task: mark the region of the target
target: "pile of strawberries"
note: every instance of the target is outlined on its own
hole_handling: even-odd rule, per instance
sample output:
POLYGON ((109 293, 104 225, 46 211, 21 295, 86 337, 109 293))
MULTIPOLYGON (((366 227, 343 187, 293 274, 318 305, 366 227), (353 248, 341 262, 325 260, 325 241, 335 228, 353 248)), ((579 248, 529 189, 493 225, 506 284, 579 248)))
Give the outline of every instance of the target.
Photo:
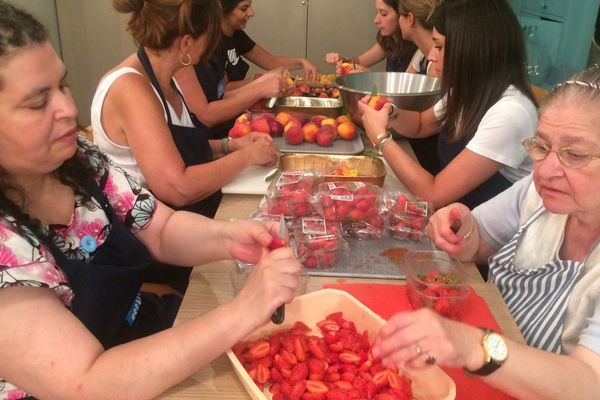
POLYGON ((432 271, 427 274, 417 275, 416 280, 411 278, 407 287, 407 294, 412 306, 416 309, 424 307, 431 308, 440 314, 452 318, 457 316, 462 308, 461 304, 465 301, 469 291, 468 286, 461 282, 457 276, 453 274, 436 271, 432 271))
POLYGON ((288 171, 282 173, 278 179, 269 186, 266 197, 267 213, 271 215, 283 215, 287 217, 299 218, 315 213, 311 204, 311 194, 316 183, 316 177, 311 173, 296 171, 288 171))
POLYGON ((375 185, 358 182, 328 182, 319 184, 317 191, 323 217, 328 221, 341 221, 345 233, 363 239, 378 238, 382 237, 384 224, 383 194, 381 188, 375 185))
POLYGON ((405 400, 412 399, 411 381, 394 370, 384 367, 379 360, 374 359, 371 354, 368 332, 358 333, 353 322, 344 319, 342 313, 338 312, 329 315, 323 320, 317 323, 321 335, 311 334, 311 329, 301 322, 296 322, 291 329, 274 333, 269 336, 252 341, 239 343, 232 350, 253 380, 262 391, 266 387, 272 394, 273 400, 349 400, 354 399, 405 400))

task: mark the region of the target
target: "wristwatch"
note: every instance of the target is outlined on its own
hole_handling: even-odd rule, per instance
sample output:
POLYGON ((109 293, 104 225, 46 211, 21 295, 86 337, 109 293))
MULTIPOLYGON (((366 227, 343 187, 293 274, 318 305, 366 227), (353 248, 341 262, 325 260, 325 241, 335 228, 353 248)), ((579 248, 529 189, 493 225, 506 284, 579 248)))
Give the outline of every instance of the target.
POLYGON ((484 355, 484 363, 482 367, 474 371, 464 368, 468 373, 483 376, 489 375, 498 369, 506 360, 508 356, 508 347, 503 337, 500 334, 485 328, 481 344, 484 355))

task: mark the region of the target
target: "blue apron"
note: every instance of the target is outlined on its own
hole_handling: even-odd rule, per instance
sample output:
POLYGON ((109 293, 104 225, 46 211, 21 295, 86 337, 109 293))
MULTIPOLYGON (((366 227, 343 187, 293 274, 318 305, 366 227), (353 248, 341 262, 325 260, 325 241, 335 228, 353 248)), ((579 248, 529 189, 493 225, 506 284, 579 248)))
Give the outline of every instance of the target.
MULTIPOLYGON (((176 146, 184 162, 187 167, 213 161, 213 156, 209 141, 209 129, 200 122, 192 112, 190 115, 195 127, 186 127, 173 124, 167 103, 156 77, 151 64, 143 47, 140 47, 136 53, 150 80, 160 97, 167 116, 167 123, 176 146)), ((148 279, 149 282, 165 283, 182 294, 186 292, 192 267, 180 267, 174 268, 169 265, 163 265, 156 263, 148 279)), ((185 210, 213 218, 221 201, 222 193, 218 190, 210 196, 195 203, 180 207, 171 207, 178 210, 185 210)), ((184 98, 178 91, 184 107, 189 111, 184 98)), ((177 90, 173 82, 173 87, 177 90)))
POLYGON ((561 338, 566 310, 569 297, 584 268, 584 263, 576 261, 558 260, 553 261, 534 269, 518 269, 514 264, 516 250, 521 237, 527 228, 544 212, 543 208, 532 215, 509 242, 490 258, 490 281, 497 286, 522 334, 530 346, 551 352, 560 353, 561 349, 561 338))
MULTIPOLYGON (((194 66, 194 70, 207 100, 209 102, 217 101, 223 98, 225 89, 225 72, 223 66, 219 67, 216 63, 211 60, 211 61, 200 62, 194 66)), ((232 118, 220 124, 215 126, 210 129, 210 139, 220 139, 228 136, 228 132, 233 126, 235 122, 235 118, 232 118)))
MULTIPOLYGON (((435 176, 442 170, 439 157, 436 149, 437 149, 438 138, 439 134, 437 134, 422 138, 408 138, 408 141, 420 165, 432 175, 435 176)), ((416 73, 424 75, 427 74, 427 70, 428 62, 427 57, 423 57, 420 64, 420 70, 416 73)))
MULTIPOLYGON (((498 171, 496 173, 473 190, 458 200, 460 202, 472 209, 478 205, 490 199, 511 186, 513 184, 498 171)), ((462 139, 455 141, 450 141, 446 133, 443 129, 438 136, 438 155, 442 168, 445 168, 459 153, 465 149, 469 139, 462 139)))
MULTIPOLYGON (((48 247, 60 268, 65 272, 74 295, 71 310, 102 344, 106 349, 131 340, 133 333, 132 323, 136 316, 129 315, 143 281, 152 261, 150 254, 143 244, 129 231, 119 219, 104 194, 94 182, 84 186, 88 192, 102 207, 110 223, 110 231, 104 243, 91 253, 88 262, 69 258, 53 243, 47 240, 42 242, 48 247)), ((159 326, 147 333, 153 333, 165 328, 167 326, 159 326)))

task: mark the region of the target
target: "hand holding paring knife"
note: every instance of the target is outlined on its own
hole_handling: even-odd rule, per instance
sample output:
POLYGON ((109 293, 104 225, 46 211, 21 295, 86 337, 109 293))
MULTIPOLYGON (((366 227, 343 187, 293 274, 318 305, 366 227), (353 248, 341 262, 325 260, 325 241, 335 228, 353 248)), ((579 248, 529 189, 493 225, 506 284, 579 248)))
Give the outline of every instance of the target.
MULTIPOLYGON (((288 239, 286 222, 283 214, 280 218, 279 227, 279 237, 275 237, 269 247, 270 250, 278 249, 286 245, 288 239)), ((277 309, 271 316, 271 321, 276 324, 282 324, 285 318, 285 305, 281 304, 277 309)))

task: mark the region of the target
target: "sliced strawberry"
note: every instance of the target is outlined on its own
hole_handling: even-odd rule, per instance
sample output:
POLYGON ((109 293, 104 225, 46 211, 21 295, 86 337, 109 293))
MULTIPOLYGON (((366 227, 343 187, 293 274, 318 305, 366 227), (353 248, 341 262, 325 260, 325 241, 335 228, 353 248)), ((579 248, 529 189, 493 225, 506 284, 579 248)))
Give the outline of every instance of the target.
POLYGON ((255 344, 251 346, 249 351, 248 354, 250 358, 255 359, 259 359, 264 357, 270 354, 270 345, 267 341, 263 340, 258 340, 255 344))
POLYGON ((329 391, 328 387, 325 383, 321 381, 311 380, 307 380, 306 383, 306 390, 311 393, 325 393, 329 391))

